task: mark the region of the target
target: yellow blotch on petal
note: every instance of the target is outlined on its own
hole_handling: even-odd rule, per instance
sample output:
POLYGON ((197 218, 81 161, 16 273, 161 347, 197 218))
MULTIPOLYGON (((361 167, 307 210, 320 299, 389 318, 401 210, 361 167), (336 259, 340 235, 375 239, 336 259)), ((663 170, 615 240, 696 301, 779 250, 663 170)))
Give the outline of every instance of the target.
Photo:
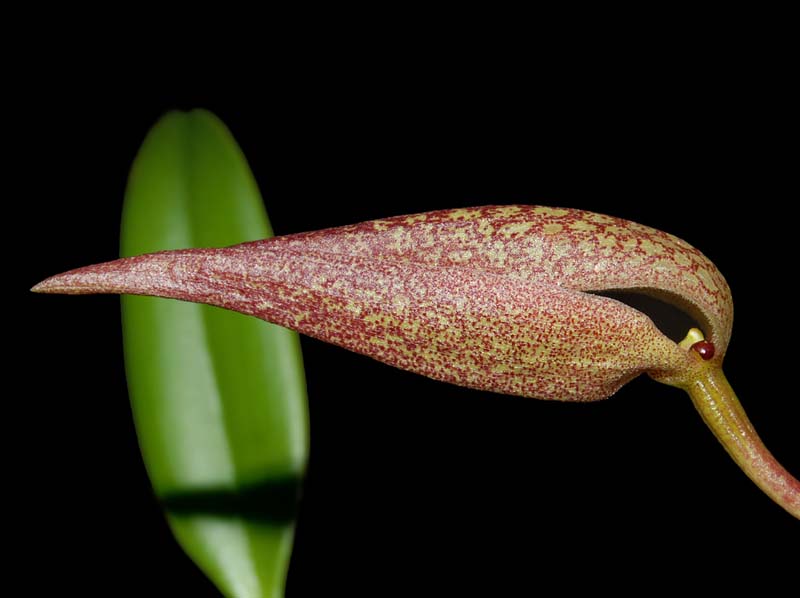
POLYGON ((605 232, 609 234, 616 235, 624 236, 629 234, 630 232, 629 230, 623 227, 616 225, 605 226, 605 232))
POLYGON ((477 209, 456 209, 448 212, 446 217, 452 220, 473 220, 481 216, 482 212, 477 209))
POLYGON ((665 252, 665 248, 660 243, 655 243, 648 239, 643 239, 640 244, 640 248, 649 256, 655 255, 659 255, 665 252))
POLYGON ((677 264, 683 267, 687 267, 691 264, 691 260, 687 257, 681 252, 676 251, 673 256, 673 258, 677 264))
POLYGON ((495 213, 497 216, 505 218, 517 215, 522 211, 521 207, 517 205, 511 205, 507 206, 500 206, 495 209, 495 213))
POLYGON ((598 237, 598 242, 601 247, 612 247, 616 246, 617 240, 613 235, 602 235, 598 237))
POLYGON ((557 234, 563 230, 563 225, 555 223, 546 224, 543 228, 543 232, 546 234, 557 234))
POLYGON ((533 222, 513 222, 515 223, 510 223, 503 226, 497 231, 505 238, 510 238, 514 236, 521 235, 529 231, 533 226, 533 222))
POLYGON ((597 230, 597 226, 588 222, 584 220, 577 220, 570 225, 570 229, 577 231, 593 232, 597 230))
POLYGON ((569 210, 557 208, 543 207, 539 206, 539 207, 534 208, 533 213, 539 215, 553 217, 561 217, 565 216, 569 214, 569 210))
POLYGON ((585 216, 586 220, 599 224, 608 224, 613 223, 614 219, 608 216, 600 214, 592 213, 586 213, 585 216))

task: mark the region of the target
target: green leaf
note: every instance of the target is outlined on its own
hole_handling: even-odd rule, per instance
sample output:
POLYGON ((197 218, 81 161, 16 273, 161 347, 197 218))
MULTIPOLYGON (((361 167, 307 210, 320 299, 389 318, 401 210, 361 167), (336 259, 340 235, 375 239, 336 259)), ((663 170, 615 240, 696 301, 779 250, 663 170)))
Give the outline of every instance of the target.
MULTIPOLYGON (((122 302, 125 357, 129 392, 141 450, 154 490, 165 507, 172 531, 185 550, 226 596, 282 596, 293 536, 297 496, 308 458, 308 414, 299 337, 289 330, 218 308, 150 297, 124 296, 122 302)), ((226 127, 208 111, 167 113, 149 132, 132 167, 123 209, 121 249, 122 256, 175 248, 224 246, 271 236, 270 226, 254 179, 241 152, 226 127)))

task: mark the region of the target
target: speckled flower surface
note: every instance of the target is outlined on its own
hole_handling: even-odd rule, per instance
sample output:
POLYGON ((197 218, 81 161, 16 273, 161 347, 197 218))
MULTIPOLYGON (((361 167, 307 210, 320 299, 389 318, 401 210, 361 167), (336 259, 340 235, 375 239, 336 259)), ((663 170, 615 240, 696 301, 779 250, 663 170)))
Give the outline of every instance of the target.
POLYGON ((696 249, 669 234, 625 220, 579 210, 533 206, 490 206, 404 216, 254 242, 221 249, 189 249, 145 255, 82 268, 44 280, 33 290, 56 293, 127 293, 153 295, 211 304, 253 315, 431 378, 488 391, 557 400, 588 401, 606 398, 633 377, 646 372, 658 381, 684 388, 710 429, 745 473, 792 516, 800 519, 800 482, 778 463, 755 432, 720 367, 730 338, 733 314, 731 291, 716 267, 696 249), (660 297, 688 311, 704 330, 692 329, 680 344, 664 336, 643 312, 592 291, 629 290, 660 297))
POLYGON ((646 315, 615 300, 583 292, 616 289, 642 289, 654 295, 677 297, 701 321, 721 360, 730 336, 732 305, 725 279, 699 251, 669 234, 625 220, 579 210, 530 206, 492 206, 404 216, 260 241, 218 250, 191 250, 154 254, 86 268, 46 281, 39 290, 72 291, 143 293, 208 303, 247 313, 375 358, 386 363, 440 380, 489 391, 548 399, 585 401, 606 398, 631 378, 645 371, 666 379, 692 365, 689 354, 663 335, 646 315))

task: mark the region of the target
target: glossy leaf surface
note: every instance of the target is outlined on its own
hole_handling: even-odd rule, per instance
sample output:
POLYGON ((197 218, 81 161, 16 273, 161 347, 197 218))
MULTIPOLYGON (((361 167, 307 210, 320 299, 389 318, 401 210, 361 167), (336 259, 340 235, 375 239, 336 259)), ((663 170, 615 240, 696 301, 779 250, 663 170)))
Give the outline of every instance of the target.
MULTIPOLYGON (((155 491, 165 505, 171 527, 185 550, 225 594, 235 596, 282 596, 292 539, 294 505, 308 455, 307 408, 299 342, 295 332, 218 308, 145 297, 123 297, 123 321, 127 378, 140 446, 155 491)), ((168 249, 219 246, 267 237, 272 234, 256 183, 238 146, 224 125, 209 112, 168 113, 149 133, 132 167, 123 213, 121 251, 123 256, 168 249)))

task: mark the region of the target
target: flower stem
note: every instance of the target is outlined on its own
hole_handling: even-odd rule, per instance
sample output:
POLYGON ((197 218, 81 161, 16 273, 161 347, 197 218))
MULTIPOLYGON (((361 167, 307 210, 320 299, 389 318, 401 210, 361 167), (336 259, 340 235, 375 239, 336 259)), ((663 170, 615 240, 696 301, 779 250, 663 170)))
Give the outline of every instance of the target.
POLYGON ((703 419, 734 460, 751 479, 771 498, 796 518, 800 519, 800 481, 794 477, 773 457, 755 431, 721 368, 712 366, 700 369, 700 374, 683 386, 688 393, 703 419))

